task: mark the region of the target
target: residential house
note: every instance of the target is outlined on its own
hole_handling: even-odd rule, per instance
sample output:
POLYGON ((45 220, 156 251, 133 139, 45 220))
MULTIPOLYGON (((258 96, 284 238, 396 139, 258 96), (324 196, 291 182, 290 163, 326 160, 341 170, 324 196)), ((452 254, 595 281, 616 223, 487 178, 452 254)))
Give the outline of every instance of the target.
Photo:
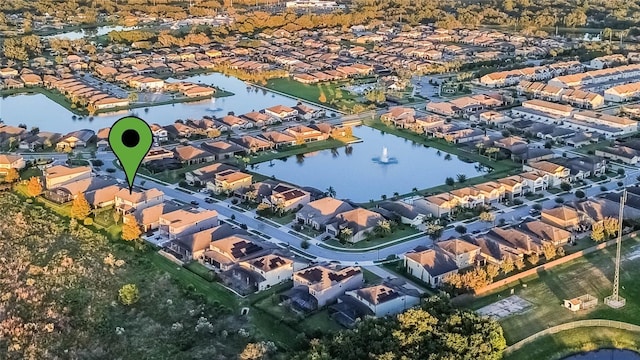
POLYGON ((85 147, 93 138, 95 134, 93 130, 85 129, 81 130, 75 131, 64 136, 57 142, 56 147, 58 150, 73 149, 77 147, 85 147))
POLYGON ((416 290, 390 284, 381 284, 345 292, 345 295, 338 298, 338 303, 332 306, 329 312, 333 313, 332 317, 345 326, 350 327, 354 326, 356 318, 364 318, 368 316, 372 316, 377 318, 399 314, 410 308, 420 304, 420 295, 416 290), (335 316, 338 314, 342 315, 339 317, 335 316))
MULTIPOLYGON (((146 207, 141 207, 135 210, 131 214, 141 228, 145 233, 157 230, 160 226, 159 222, 160 216, 180 209, 180 206, 172 202, 163 202, 146 207)), ((130 221, 130 217, 123 217, 123 223, 127 223, 130 221)))
POLYGON ((356 208, 356 209, 345 211, 338 214, 330 221, 326 225, 326 232, 331 235, 336 237, 340 237, 343 230, 349 228, 352 234, 344 239, 349 242, 355 243, 365 239, 368 233, 372 233, 375 227, 381 222, 385 220, 383 216, 378 213, 362 208, 356 208))
POLYGON ((396 127, 407 128, 412 128, 415 122, 415 109, 407 107, 396 106, 391 108, 388 112, 382 114, 380 118, 382 122, 388 122, 393 123, 396 127))
POLYGON ((175 147, 174 152, 175 157, 179 160, 186 165, 190 165, 208 162, 212 161, 216 158, 214 155, 204 150, 195 147, 191 145, 180 145, 175 147))
POLYGON ((520 253, 528 255, 532 253, 540 253, 542 249, 542 243, 536 242, 533 236, 513 228, 505 229, 498 227, 494 227, 485 235, 490 239, 499 243, 515 249, 520 253))
POLYGON ((625 163, 629 165, 633 165, 637 164, 640 160, 640 151, 624 146, 616 145, 618 146, 608 147, 603 148, 595 150, 595 155, 610 160, 619 161, 625 163))
POLYGON ((419 212, 414 205, 408 204, 402 201, 383 201, 378 204, 378 208, 380 208, 390 212, 398 216, 401 223, 410 225, 415 227, 419 227, 424 223, 425 215, 419 212))
POLYGON ((552 162, 546 161, 540 161, 536 162, 531 162, 527 164, 523 165, 523 171, 535 171, 539 172, 548 176, 548 182, 547 186, 552 187, 559 186, 563 182, 568 182, 570 174, 570 169, 552 162))
POLYGON ((206 185, 206 183, 214 179, 216 174, 224 171, 237 169, 231 165, 226 164, 222 163, 215 163, 210 165, 199 168, 189 172, 185 173, 185 179, 188 184, 192 186, 200 186, 202 187, 206 185))
POLYGON ((546 223, 555 226, 565 229, 577 229, 579 226, 581 221, 581 217, 576 209, 563 205, 558 207, 550 209, 543 209, 541 212, 541 220, 546 223))
POLYGON ((270 116, 264 113, 254 111, 241 115, 241 117, 245 118, 253 123, 255 127, 261 127, 272 124, 273 122, 273 117, 270 116))
MULTIPOLYGON (((267 131, 259 135, 269 142, 274 144, 275 148, 279 148, 296 145, 298 141, 294 136, 285 132, 275 131, 267 131)), ((300 140, 303 141, 303 139, 300 140)))
POLYGON ((438 248, 429 248, 419 247, 404 255, 404 265, 408 274, 417 278, 434 287, 439 286, 443 283, 447 276, 458 272, 458 267, 454 259, 450 257, 447 253, 438 248))
POLYGON ((320 118, 325 114, 325 110, 320 110, 300 103, 292 109, 297 110, 299 119, 308 121, 320 118))
POLYGON ((298 142, 300 138, 305 143, 317 141, 328 140, 329 134, 321 132, 315 129, 302 125, 291 127, 286 129, 285 132, 289 134, 294 137, 298 142))
POLYGON ((267 140, 252 136, 246 135, 239 138, 231 138, 231 141, 240 146, 248 153, 254 153, 265 150, 273 148, 274 144, 267 140))
MULTIPOLYGON (((180 236, 170 242, 168 247, 174 252, 181 256, 182 261, 199 260, 204 259, 204 253, 210 249, 210 246, 213 241, 229 237, 229 236, 236 235, 237 231, 231 225, 224 223, 224 224, 205 229, 201 231, 180 236)), ((160 217, 161 213, 158 217, 158 222, 160 217)))
POLYGON ((0 174, 5 174, 11 169, 15 169, 18 171, 22 170, 26 165, 24 158, 20 155, 0 154, 0 174))
POLYGON ((150 126, 155 141, 160 143, 168 141, 168 131, 164 128, 157 124, 151 124, 150 126))
POLYGON ((227 192, 228 193, 247 187, 251 186, 252 182, 252 175, 232 169, 227 170, 216 173, 212 181, 207 182, 207 188, 217 193, 227 192))
POLYGON ((311 196, 309 192, 295 187, 284 184, 278 184, 277 186, 273 187, 270 196, 263 199, 264 202, 277 209, 281 209, 283 211, 292 211, 307 205, 311 200, 311 196))
POLYGON ((115 196, 122 188, 118 185, 110 185, 87 192, 84 194, 86 199, 89 203, 94 209, 104 208, 115 204, 115 196))
POLYGON ((218 213, 214 210, 204 210, 200 211, 194 210, 187 210, 182 209, 161 215, 159 219, 159 229, 161 233, 167 235, 171 239, 195 233, 213 227, 218 226, 218 213))
POLYGON ((561 158, 550 160, 548 161, 570 169, 570 180, 574 181, 587 178, 593 176, 600 176, 606 172, 606 161, 602 158, 594 156, 582 156, 584 157, 566 158, 561 158))
POLYGON ((116 184, 116 180, 110 177, 90 177, 83 179, 77 180, 65 183, 53 188, 47 188, 44 193, 45 198, 60 204, 68 202, 76 198, 80 194, 84 194, 99 189, 109 187, 116 184))
POLYGON ((85 179, 89 179, 92 175, 91 167, 85 166, 72 168, 61 165, 57 165, 44 169, 45 185, 45 189, 52 189, 63 185, 72 182, 85 179))
POLYGON ((258 275, 254 277, 255 279, 252 285, 259 291, 266 290, 282 282, 292 279, 294 270, 294 264, 291 259, 275 254, 269 254, 254 259, 242 261, 238 263, 239 267, 246 269, 258 275))
POLYGON ((347 203, 331 197, 326 197, 308 203, 296 213, 296 221, 299 223, 308 225, 318 230, 324 231, 326 229, 326 225, 337 215, 343 212, 353 210, 353 207, 347 203))
POLYGON ((295 120, 298 115, 298 110, 282 105, 275 105, 277 106, 270 107, 265 109, 265 113, 275 118, 280 121, 288 121, 295 120))
POLYGON ((484 204, 493 204, 501 201, 505 198, 506 192, 506 187, 498 182, 491 181, 472 186, 474 189, 478 190, 484 199, 484 204))
POLYGON ((164 200, 164 193, 156 188, 152 188, 147 190, 139 191, 134 190, 130 192, 129 189, 121 189, 115 196, 115 207, 117 211, 125 215, 130 214, 137 210, 145 208, 162 203, 164 200))
POLYGON ((203 262, 217 270, 223 271, 227 271, 231 269, 241 261, 266 255, 271 251, 266 243, 261 242, 246 233, 236 233, 215 240, 210 242, 209 247, 202 255, 203 262))
POLYGON ((295 307, 305 310, 315 310, 334 302, 347 291, 358 289, 364 284, 364 279, 362 271, 359 267, 330 268, 329 266, 318 265, 298 271, 293 274, 294 288, 282 296, 295 307))
POLYGON ((467 208, 474 208, 481 205, 484 205, 485 203, 484 191, 480 191, 480 190, 473 187, 466 187, 464 188, 456 189, 449 192, 454 197, 457 204, 462 207, 467 208))
POLYGON ((571 233, 561 228, 554 226, 542 221, 536 220, 523 223, 519 226, 519 230, 533 235, 543 241, 552 243, 556 247, 567 244, 571 238, 571 233))
POLYGON ((505 188, 505 194, 506 198, 512 201, 516 198, 523 196, 527 187, 527 182, 522 176, 517 175, 499 179, 496 181, 505 188))
POLYGON ((201 146, 202 148, 213 155, 216 162, 221 160, 230 158, 236 155, 242 154, 246 149, 235 143, 221 140, 219 141, 215 141, 202 143, 201 146))
POLYGON ((443 193, 434 195, 419 199, 414 200, 413 204, 416 209, 422 213, 437 217, 441 217, 447 215, 458 205, 458 201, 456 197, 449 193, 443 193))
POLYGON ((455 261, 456 265, 460 270, 475 265, 478 256, 480 256, 480 247, 476 245, 460 239, 450 239, 448 240, 440 241, 436 243, 437 247, 451 257, 455 261))

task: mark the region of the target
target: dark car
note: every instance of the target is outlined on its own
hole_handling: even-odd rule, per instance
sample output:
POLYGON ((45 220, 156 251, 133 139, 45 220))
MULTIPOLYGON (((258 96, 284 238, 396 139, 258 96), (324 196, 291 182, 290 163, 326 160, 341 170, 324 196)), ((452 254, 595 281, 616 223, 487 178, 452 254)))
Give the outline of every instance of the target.
POLYGON ((191 201, 190 203, 195 206, 198 206, 199 204, 199 202, 194 200, 195 201, 191 201))
POLYGON ((205 197, 205 202, 208 203, 213 203, 214 201, 215 200, 209 197, 207 197, 206 199, 205 197))

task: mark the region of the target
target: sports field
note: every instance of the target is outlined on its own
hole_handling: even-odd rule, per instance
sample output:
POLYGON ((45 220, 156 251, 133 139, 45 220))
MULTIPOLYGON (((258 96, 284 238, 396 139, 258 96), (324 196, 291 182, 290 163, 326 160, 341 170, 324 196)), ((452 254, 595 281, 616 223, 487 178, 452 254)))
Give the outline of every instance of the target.
POLYGON ((614 269, 615 245, 600 251, 540 273, 536 276, 522 280, 498 292, 485 296, 474 301, 471 307, 493 315, 498 319, 503 327, 507 343, 511 344, 549 327, 577 320, 597 318, 615 320, 640 325, 640 239, 635 238, 623 241, 621 272, 621 280, 620 295, 627 299, 627 304, 623 309, 614 310, 604 304, 603 298, 611 294, 614 269), (563 300, 580 296, 588 294, 599 298, 599 303, 594 309, 573 312, 563 307, 563 300))

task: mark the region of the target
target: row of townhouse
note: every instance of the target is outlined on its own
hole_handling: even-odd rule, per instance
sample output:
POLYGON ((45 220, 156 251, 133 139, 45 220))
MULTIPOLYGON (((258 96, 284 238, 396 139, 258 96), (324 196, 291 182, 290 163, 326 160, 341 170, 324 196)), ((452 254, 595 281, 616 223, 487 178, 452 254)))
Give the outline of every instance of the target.
POLYGON ((484 183, 412 200, 412 205, 420 212, 429 216, 440 217, 449 215, 457 208, 464 208, 489 207, 496 203, 506 200, 512 200, 523 196, 528 193, 539 193, 553 187, 557 187, 564 182, 572 182, 592 176, 598 176, 604 174, 606 170, 606 162, 601 157, 581 157, 571 159, 563 158, 529 162, 523 165, 523 173, 484 183))
MULTIPOLYGON (((549 209, 543 209, 539 220, 528 220, 509 228, 494 228, 485 234, 471 236, 469 235, 437 242, 430 248, 420 247, 405 254, 404 261, 407 272, 433 286, 440 286, 447 276, 469 267, 489 263, 499 265, 506 259, 517 260, 534 253, 540 254, 544 244, 549 243, 556 247, 563 246, 574 238, 574 233, 590 229, 593 223, 602 221, 607 218, 618 218, 620 214, 621 193, 608 193, 603 197, 580 200, 549 209)), ((640 187, 628 187, 627 192, 627 201, 623 210, 625 219, 633 219, 640 215, 640 187)))
POLYGON ((636 165, 640 160, 640 143, 636 140, 630 140, 624 142, 618 143, 611 146, 596 150, 595 154, 604 158, 611 160, 620 162, 631 165, 636 165))
POLYGON ((529 67, 525 68, 491 73, 483 76, 478 80, 481 85, 494 88, 517 85, 521 81, 525 80, 532 81, 537 81, 548 80, 560 75, 569 74, 575 74, 584 71, 583 65, 577 61, 570 61, 566 62, 556 63, 550 65, 529 67))
POLYGON ((581 108, 590 109, 596 109, 604 106, 604 101, 607 100, 605 91, 605 97, 597 93, 573 89, 563 88, 539 82, 521 81, 517 87, 518 94, 525 94, 545 101, 562 102, 581 108))
POLYGON ((92 105, 97 110, 109 109, 129 106, 129 98, 118 98, 109 94, 94 86, 87 84, 75 77, 70 77, 58 78, 51 75, 44 75, 44 83, 45 87, 55 89, 70 99, 71 102, 78 102, 83 98, 88 105, 92 105))
POLYGON ((629 64, 631 65, 626 65, 598 70, 588 71, 583 73, 558 76, 548 81, 548 84, 562 88, 579 87, 594 85, 613 82, 626 82, 630 79, 640 76, 640 64, 629 64))

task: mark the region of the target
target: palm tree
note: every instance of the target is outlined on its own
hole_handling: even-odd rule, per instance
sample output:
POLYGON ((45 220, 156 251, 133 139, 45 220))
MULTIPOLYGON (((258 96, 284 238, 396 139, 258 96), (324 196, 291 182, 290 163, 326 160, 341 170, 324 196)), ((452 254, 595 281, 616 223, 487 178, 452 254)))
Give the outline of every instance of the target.
POLYGON ((336 196, 336 192, 334 188, 331 186, 329 186, 326 190, 326 194, 330 197, 334 197, 336 196))
POLYGON ((613 32, 611 28, 605 28, 602 33, 603 38, 609 38, 609 44, 610 44, 612 40, 612 36, 613 32))
POLYGON ((412 193, 413 192, 417 194, 419 191, 417 187, 415 187, 412 189, 412 193))
POLYGON ((394 192, 393 194, 396 199, 399 197, 399 192, 394 192))
POLYGON ((455 177, 457 177, 457 181, 460 183, 464 183, 467 179, 467 178, 465 174, 459 174, 455 177))

